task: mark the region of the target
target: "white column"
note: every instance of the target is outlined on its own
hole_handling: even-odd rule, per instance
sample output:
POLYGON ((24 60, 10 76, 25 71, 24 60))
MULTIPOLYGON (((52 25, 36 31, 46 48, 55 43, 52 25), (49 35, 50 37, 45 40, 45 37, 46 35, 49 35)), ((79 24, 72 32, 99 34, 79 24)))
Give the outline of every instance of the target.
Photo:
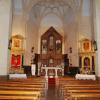
POLYGON ((8 73, 8 66, 9 68, 8 63, 9 59, 8 58, 8 41, 11 25, 10 21, 11 23, 11 19, 12 15, 11 17, 12 11, 11 12, 12 3, 11 5, 12 1, 13 0, 0 0, 0 75, 7 75, 8 73))
POLYGON ((97 42, 97 48, 98 50, 96 52, 96 66, 95 71, 96 69, 96 74, 99 78, 100 76, 100 0, 94 0, 94 15, 95 13, 94 18, 95 16, 94 20, 95 24, 94 22, 95 36, 95 38, 97 42))

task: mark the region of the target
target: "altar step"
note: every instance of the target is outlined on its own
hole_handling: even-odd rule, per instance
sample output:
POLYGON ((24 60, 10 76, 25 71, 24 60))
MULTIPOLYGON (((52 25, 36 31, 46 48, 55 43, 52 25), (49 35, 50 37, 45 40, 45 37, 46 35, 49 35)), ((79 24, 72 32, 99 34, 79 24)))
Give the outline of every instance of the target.
POLYGON ((55 85, 56 83, 56 79, 54 78, 48 78, 48 85, 55 85))

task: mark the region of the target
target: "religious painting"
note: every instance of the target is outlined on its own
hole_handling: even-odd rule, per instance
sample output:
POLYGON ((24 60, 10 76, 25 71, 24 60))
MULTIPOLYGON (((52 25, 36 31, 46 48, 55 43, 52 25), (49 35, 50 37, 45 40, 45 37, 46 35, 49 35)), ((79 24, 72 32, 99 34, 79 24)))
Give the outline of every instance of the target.
POLYGON ((82 43, 82 48, 83 52, 90 52, 91 50, 91 41, 87 39, 85 39, 82 43))
POLYGON ((90 65, 90 58, 89 57, 85 57, 84 60, 84 67, 89 67, 90 65))
POLYGON ((13 39, 12 44, 12 48, 16 49, 20 49, 21 47, 21 40, 19 39, 13 39))
POLYGON ((15 69, 20 69, 22 62, 22 55, 19 54, 15 55, 17 54, 12 54, 11 57, 11 67, 15 69))
POLYGON ((84 55, 82 58, 82 73, 86 73, 85 72, 88 68, 89 72, 91 70, 92 72, 92 59, 91 55, 84 55))

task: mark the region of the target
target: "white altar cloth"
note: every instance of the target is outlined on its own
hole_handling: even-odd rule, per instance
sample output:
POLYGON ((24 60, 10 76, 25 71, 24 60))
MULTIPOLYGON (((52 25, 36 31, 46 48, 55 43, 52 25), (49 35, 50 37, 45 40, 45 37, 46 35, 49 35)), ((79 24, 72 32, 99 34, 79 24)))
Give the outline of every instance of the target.
POLYGON ((9 78, 11 79, 18 78, 27 78, 26 74, 9 74, 9 78))
POLYGON ((86 80, 91 80, 89 79, 93 80, 96 80, 96 76, 94 75, 81 74, 76 74, 75 78, 81 80, 81 79, 86 80))

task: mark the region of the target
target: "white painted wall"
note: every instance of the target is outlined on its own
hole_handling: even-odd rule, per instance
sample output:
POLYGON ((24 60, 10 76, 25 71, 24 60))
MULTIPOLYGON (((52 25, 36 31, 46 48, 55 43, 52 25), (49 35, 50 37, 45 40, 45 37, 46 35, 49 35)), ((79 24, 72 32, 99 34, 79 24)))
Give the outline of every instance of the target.
POLYGON ((8 40, 10 32, 10 24, 11 18, 10 20, 11 16, 11 0, 0 0, 0 75, 7 75, 8 71, 8 66, 9 68, 8 63, 8 59, 7 61, 8 55, 8 40))
POLYGON ((83 0, 82 9, 81 15, 79 21, 80 19, 79 24, 79 40, 81 40, 85 38, 91 39, 92 35, 91 32, 92 34, 91 29, 91 16, 90 3, 91 0, 83 0))
POLYGON ((95 34, 96 32, 95 37, 97 41, 97 47, 98 49, 96 53, 96 74, 99 78, 100 76, 100 0, 95 0, 94 5, 95 9, 94 7, 95 11, 95 34))
POLYGON ((12 30, 12 35, 17 35, 15 34, 19 35, 18 34, 23 36, 24 38, 25 36, 25 20, 23 16, 23 14, 14 14, 13 17, 12 30))

